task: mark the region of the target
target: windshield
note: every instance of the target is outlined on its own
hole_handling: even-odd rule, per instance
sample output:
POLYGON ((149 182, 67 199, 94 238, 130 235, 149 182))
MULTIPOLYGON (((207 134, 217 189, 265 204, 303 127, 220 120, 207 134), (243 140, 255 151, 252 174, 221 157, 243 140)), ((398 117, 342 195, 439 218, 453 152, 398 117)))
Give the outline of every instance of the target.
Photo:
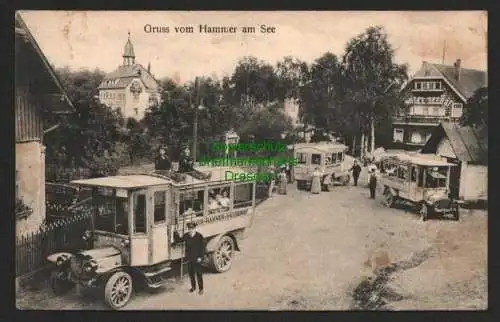
POLYGON ((109 196, 94 196, 93 205, 95 213, 95 229, 98 230, 115 233, 117 234, 128 235, 128 199, 119 197, 109 196))
POLYGON ((428 167, 424 169, 426 173, 425 186, 427 188, 445 188, 446 186, 448 167, 428 167))

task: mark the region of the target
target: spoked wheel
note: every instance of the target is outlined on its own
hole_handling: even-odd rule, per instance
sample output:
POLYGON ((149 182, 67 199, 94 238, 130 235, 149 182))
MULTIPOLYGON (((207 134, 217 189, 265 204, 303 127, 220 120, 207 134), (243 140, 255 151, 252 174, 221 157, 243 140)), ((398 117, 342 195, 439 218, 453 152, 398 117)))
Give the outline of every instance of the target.
POLYGON ((384 199, 386 206, 390 208, 394 206, 395 202, 395 198, 392 193, 389 189, 386 189, 384 192, 384 199))
POLYGON ((453 218, 455 221, 459 221, 460 216, 459 211, 460 213, 459 208, 460 207, 456 207, 456 209, 454 213, 453 214, 453 218))
POLYGON ((232 261, 234 254, 234 242, 231 237, 227 236, 223 236, 219 242, 216 250, 212 253, 211 258, 211 266, 214 271, 220 273, 224 272, 230 269, 232 261))
POLYGON ((51 274, 49 282, 51 288, 55 295, 63 295, 67 293, 75 287, 74 283, 65 279, 61 278, 62 273, 57 271, 53 271, 51 274))
POLYGON ((131 276, 128 273, 121 271, 115 273, 110 277, 106 283, 104 292, 106 304, 112 308, 116 310, 121 308, 125 306, 129 301, 131 297, 133 289, 132 280, 131 276))
POLYGON ((430 210, 428 205, 424 202, 422 202, 420 208, 419 213, 422 220, 422 221, 426 221, 428 218, 430 210))

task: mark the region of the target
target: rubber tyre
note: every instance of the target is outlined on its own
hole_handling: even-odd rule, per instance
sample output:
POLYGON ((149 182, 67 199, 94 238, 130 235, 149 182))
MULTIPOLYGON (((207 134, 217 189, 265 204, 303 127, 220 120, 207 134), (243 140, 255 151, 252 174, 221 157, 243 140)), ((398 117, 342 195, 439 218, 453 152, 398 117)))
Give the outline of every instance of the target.
POLYGON ((67 293, 72 290, 75 286, 73 282, 65 280, 59 278, 60 272, 56 271, 52 271, 50 276, 49 281, 50 286, 55 295, 60 296, 58 295, 63 295, 67 293))
POLYGON ((454 215, 453 220, 455 221, 459 221, 460 219, 460 211, 459 207, 457 207, 455 213, 454 211, 454 215))
POLYGON ((384 192, 384 200, 387 207, 391 208, 395 205, 396 199, 396 197, 392 194, 390 190, 386 188, 384 192))
POLYGON ((210 254, 210 267, 213 271, 217 273, 221 273, 225 272, 229 270, 232 264, 233 258, 234 258, 235 246, 234 242, 232 238, 226 235, 221 238, 218 243, 215 251, 210 254))
POLYGON ((107 281, 104 288, 104 299, 107 305, 112 309, 117 310, 122 308, 130 301, 133 291, 133 284, 131 275, 126 272, 122 271, 118 271, 111 276, 107 281), (122 284, 123 286, 123 290, 119 290, 121 289, 122 284), (117 289, 118 286, 120 289, 117 289), (124 293, 120 292, 123 291, 124 293))

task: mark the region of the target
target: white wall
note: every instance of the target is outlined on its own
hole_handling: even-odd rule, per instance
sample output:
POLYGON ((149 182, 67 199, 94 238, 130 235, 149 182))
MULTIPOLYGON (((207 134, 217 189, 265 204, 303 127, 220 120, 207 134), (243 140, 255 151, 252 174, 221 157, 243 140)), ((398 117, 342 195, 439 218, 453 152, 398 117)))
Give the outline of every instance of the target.
POLYGON ((456 159, 456 156, 453 150, 449 140, 447 137, 444 137, 438 145, 436 153, 437 155, 445 157, 454 158, 456 159))
POLYGON ((488 191, 488 170, 487 166, 479 165, 468 164, 464 162, 462 164, 462 168, 460 184, 460 196, 465 200, 470 200, 487 199, 488 191))
POLYGON ((16 163, 17 179, 19 197, 23 200, 25 204, 33 209, 33 213, 25 219, 16 220, 16 235, 18 235, 35 230, 45 220, 45 155, 43 146, 38 140, 24 143, 16 143, 16 163))

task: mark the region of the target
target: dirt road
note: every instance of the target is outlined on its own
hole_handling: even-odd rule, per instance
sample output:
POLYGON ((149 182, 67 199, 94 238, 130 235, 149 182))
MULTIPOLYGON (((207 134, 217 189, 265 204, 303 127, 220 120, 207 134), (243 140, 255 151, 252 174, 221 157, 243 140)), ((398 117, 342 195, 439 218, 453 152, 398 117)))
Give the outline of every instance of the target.
MULTIPOLYGON (((187 276, 182 284, 173 282, 163 289, 153 292, 137 293, 126 308, 131 310, 208 309, 321 310, 344 310, 352 308, 352 289, 373 270, 366 265, 382 252, 388 261, 393 263, 404 260, 413 254, 426 249, 433 249, 432 255, 417 267, 395 272, 388 285, 403 296, 401 300, 390 304, 393 309, 478 309, 486 307, 486 256, 487 216, 483 213, 470 214, 464 210, 460 223, 447 220, 430 220, 422 223, 414 213, 399 209, 389 209, 382 205, 380 194, 375 201, 368 199, 368 189, 362 186, 337 187, 331 192, 314 195, 304 191, 298 191, 291 184, 288 196, 275 195, 258 207, 253 227, 248 231, 248 237, 242 244, 242 251, 236 258, 230 271, 222 274, 205 274, 206 293, 202 296, 188 293, 189 285, 187 276)), ((99 301, 71 294, 55 299, 48 289, 44 289, 18 298, 18 308, 73 309, 106 309, 99 301)))

